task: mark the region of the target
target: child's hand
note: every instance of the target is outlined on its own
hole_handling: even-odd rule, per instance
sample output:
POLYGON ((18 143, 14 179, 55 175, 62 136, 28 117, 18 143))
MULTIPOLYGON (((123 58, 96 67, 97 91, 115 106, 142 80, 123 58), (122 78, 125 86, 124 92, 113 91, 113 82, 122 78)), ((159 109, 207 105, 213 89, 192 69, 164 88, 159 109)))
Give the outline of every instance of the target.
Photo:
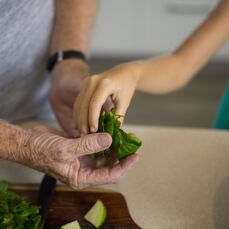
POLYGON ((131 63, 122 64, 115 67, 103 73, 89 77, 85 80, 79 95, 76 100, 74 106, 74 119, 82 134, 85 134, 89 132, 96 132, 98 128, 98 124, 100 112, 102 107, 105 102, 110 96, 114 104, 115 109, 116 113, 121 115, 125 115, 127 109, 130 103, 132 97, 136 88, 140 73, 140 68, 141 62, 129 62, 131 63))

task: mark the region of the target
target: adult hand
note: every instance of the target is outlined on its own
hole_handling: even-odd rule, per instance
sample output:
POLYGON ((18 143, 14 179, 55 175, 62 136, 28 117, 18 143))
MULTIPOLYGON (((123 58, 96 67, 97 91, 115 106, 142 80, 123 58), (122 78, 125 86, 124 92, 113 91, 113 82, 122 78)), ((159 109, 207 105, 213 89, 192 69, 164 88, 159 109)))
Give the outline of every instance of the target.
POLYGON ((91 154, 108 149, 112 141, 110 135, 103 133, 92 134, 76 139, 70 139, 60 135, 59 131, 41 126, 34 129, 26 131, 28 137, 22 141, 23 143, 20 150, 19 156, 16 157, 18 162, 49 174, 65 183, 75 189, 82 188, 93 185, 99 185, 108 183, 112 183, 116 181, 133 166, 138 159, 138 155, 131 156, 119 162, 112 159, 105 167, 97 167, 99 161, 93 158, 91 154))
POLYGON ((73 120, 73 105, 75 100, 78 95, 81 88, 82 83, 88 73, 88 67, 83 61, 75 59, 64 60, 64 61, 57 64, 53 70, 51 77, 52 85, 50 95, 50 101, 54 112, 60 125, 67 134, 72 137, 79 137, 79 133, 76 125, 73 120))

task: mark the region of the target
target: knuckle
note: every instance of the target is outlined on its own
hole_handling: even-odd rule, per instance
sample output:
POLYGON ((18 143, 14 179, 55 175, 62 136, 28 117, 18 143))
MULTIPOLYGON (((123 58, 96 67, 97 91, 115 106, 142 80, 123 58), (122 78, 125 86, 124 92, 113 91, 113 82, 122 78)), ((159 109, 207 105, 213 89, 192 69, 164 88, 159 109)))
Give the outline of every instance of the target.
POLYGON ((101 79, 100 83, 102 87, 107 87, 112 85, 112 80, 108 78, 105 78, 101 79))
POLYGON ((96 150, 100 150, 100 148, 95 137, 95 136, 90 135, 86 135, 86 136, 80 138, 76 140, 73 140, 71 141, 75 141, 74 146, 74 151, 76 155, 88 154, 93 153, 98 151, 96 150), (79 142, 76 142, 77 141, 79 142))
MULTIPOLYGON (((83 148, 82 146, 83 144, 82 140, 74 139, 70 139, 68 144, 69 150, 77 156, 78 155, 82 152, 83 148)), ((82 139, 81 137, 80 139, 82 139)))
POLYGON ((99 74, 95 74, 90 77, 90 78, 92 81, 96 81, 100 76, 99 74))
POLYGON ((94 75, 92 76, 87 79, 88 81, 86 82, 90 85, 93 85, 97 80, 99 76, 98 75, 94 75))
POLYGON ((82 141, 81 148, 82 152, 90 153, 93 149, 95 144, 94 145, 94 141, 91 140, 93 139, 87 138, 83 138, 82 141))

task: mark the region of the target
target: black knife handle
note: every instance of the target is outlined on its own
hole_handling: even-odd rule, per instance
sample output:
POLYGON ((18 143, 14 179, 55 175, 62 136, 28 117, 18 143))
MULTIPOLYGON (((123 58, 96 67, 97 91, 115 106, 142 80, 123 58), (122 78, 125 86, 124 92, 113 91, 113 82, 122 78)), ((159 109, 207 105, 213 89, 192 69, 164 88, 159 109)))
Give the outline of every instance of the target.
POLYGON ((53 196, 55 192, 56 183, 56 179, 46 174, 44 176, 40 185, 39 192, 38 200, 38 204, 41 206, 40 213, 43 219, 46 219, 48 215, 49 211, 49 207, 50 207, 53 196))

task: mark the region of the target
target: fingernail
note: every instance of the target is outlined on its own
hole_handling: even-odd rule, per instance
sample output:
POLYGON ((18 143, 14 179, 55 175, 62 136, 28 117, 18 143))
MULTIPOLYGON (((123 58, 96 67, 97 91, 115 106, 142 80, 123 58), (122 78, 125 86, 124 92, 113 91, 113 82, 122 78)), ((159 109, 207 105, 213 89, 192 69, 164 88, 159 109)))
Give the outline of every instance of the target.
POLYGON ((109 147, 111 143, 111 136, 108 134, 98 134, 97 140, 99 145, 102 147, 109 147))

